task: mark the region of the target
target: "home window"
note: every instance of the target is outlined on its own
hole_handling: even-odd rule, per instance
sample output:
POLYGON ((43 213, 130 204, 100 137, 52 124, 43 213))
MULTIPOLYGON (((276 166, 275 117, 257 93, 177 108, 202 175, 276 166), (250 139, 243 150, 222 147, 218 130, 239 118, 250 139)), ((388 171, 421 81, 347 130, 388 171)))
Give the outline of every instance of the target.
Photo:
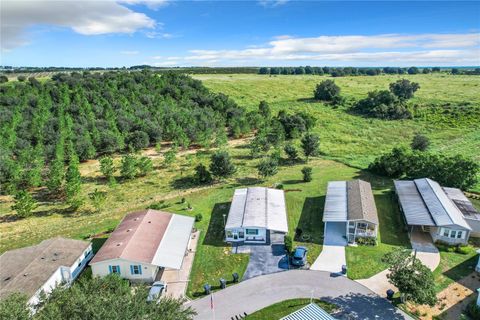
POLYGON ((457 238, 459 239, 463 238, 463 232, 462 231, 458 231, 457 234, 457 238))
POLYGON ((141 265, 132 265, 130 266, 131 270, 131 274, 134 275, 140 275, 142 274, 141 269, 141 265))
POLYGON ((246 229, 246 234, 249 235, 258 235, 258 229, 246 229))
POLYGON ((240 239, 244 239, 245 235, 244 231, 239 231, 238 235, 240 239))
POLYGON ((455 238, 457 233, 457 231, 453 230, 451 230, 450 235, 451 238, 455 238))
POLYGON ((444 234, 442 234, 446 237, 449 237, 449 234, 450 230, 445 228, 444 230, 444 234))
POLYGON ((120 266, 116 265, 112 266, 109 266, 110 272, 111 273, 121 274, 120 273, 120 266))
POLYGON ((226 237, 228 238, 232 238, 233 236, 233 235, 232 231, 228 230, 226 233, 226 237))

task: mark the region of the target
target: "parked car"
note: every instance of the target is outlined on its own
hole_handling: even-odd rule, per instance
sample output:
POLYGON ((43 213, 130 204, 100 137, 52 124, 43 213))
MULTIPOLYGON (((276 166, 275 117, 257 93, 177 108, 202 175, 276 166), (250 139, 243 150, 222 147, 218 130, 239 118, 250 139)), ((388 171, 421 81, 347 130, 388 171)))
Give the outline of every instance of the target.
POLYGON ((308 249, 304 247, 300 246, 298 247, 296 247, 293 253, 291 261, 292 265, 297 266, 304 266, 307 262, 307 255, 308 249))
POLYGON ((157 301, 167 290, 167 284, 163 281, 157 281, 155 282, 154 282, 149 292, 147 299, 148 302, 157 301))

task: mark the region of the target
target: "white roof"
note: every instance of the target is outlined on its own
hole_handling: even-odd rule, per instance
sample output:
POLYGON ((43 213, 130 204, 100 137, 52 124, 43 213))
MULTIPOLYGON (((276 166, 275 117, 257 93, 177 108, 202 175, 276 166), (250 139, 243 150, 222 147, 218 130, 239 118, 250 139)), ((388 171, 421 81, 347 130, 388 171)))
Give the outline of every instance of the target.
POLYGON ((194 222, 194 218, 182 215, 176 215, 175 213, 172 217, 161 242, 154 256, 152 263, 154 265, 161 266, 166 268, 181 269, 182 264, 189 242, 194 222))
POLYGON ((285 199, 283 190, 272 189, 261 187, 253 187, 251 188, 237 189, 234 194, 226 224, 226 229, 237 228, 264 228, 275 231, 288 233, 288 226, 285 199))
POLYGON ((471 229, 465 220, 462 213, 447 195, 440 185, 436 181, 426 178, 410 181, 395 181, 395 186, 404 214, 409 225, 420 225, 443 226, 457 225, 471 231, 471 229))
POLYGON ((328 183, 324 210, 323 217, 323 222, 342 222, 347 221, 347 181, 332 181, 328 183))

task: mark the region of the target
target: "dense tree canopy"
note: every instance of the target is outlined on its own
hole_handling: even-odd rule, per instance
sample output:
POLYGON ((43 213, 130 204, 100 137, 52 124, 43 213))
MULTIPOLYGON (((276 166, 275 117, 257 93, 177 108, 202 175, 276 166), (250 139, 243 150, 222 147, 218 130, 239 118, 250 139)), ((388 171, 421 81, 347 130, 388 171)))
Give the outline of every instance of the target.
POLYGON ((406 79, 401 79, 389 85, 390 91, 401 100, 407 100, 413 97, 415 92, 419 89, 420 89, 420 85, 416 82, 412 82, 406 79))
POLYGON ((167 297, 162 297, 159 303, 147 303, 148 287, 139 285, 133 291, 128 282, 115 275, 110 275, 104 278, 84 278, 73 284, 70 288, 62 286, 57 287, 49 296, 43 299, 37 312, 32 316, 28 311, 25 297, 14 295, 0 302, 0 318, 24 320, 31 319, 47 320, 54 319, 62 320, 79 319, 100 319, 104 320, 113 319, 117 320, 126 319, 191 320, 196 313, 190 308, 182 305, 183 301, 167 297))
POLYGON ((340 87, 336 85, 334 81, 330 80, 324 80, 317 85, 314 94, 315 99, 323 101, 330 102, 334 104, 340 103, 342 99, 341 100, 340 91, 340 87))
POLYGON ((121 151, 137 150, 161 141, 174 141, 178 146, 187 147, 193 143, 206 145, 225 135, 225 126, 233 136, 239 136, 250 130, 245 110, 225 95, 211 93, 197 80, 182 74, 166 73, 160 75, 146 70, 141 72, 67 73, 54 75, 51 80, 41 82, 35 81, 14 82, 0 86, 0 183, 3 193, 34 186, 40 184, 43 167, 47 163, 52 173, 50 180, 51 191, 60 191, 64 182, 64 165, 68 163, 71 154, 76 154, 81 161, 103 154, 121 151), (31 173, 40 179, 28 179, 21 172, 31 173))
POLYGON ((369 170, 379 174, 394 178, 400 178, 404 177, 414 179, 427 177, 437 181, 443 186, 461 188, 459 189, 467 190, 477 183, 480 165, 473 160, 465 158, 459 155, 455 156, 446 156, 418 151, 411 151, 400 148, 395 148, 389 153, 381 156, 375 159, 369 166, 369 170))

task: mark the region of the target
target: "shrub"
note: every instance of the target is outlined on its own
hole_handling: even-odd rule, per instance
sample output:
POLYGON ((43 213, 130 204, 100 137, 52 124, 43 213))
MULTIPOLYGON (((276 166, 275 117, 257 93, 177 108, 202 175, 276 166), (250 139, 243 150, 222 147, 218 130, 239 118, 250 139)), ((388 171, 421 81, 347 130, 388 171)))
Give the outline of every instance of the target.
POLYGON ((357 237, 356 239, 356 243, 359 245, 371 246, 375 246, 377 244, 376 239, 377 238, 371 237, 357 237))
POLYGON ((292 144, 287 144, 284 148, 284 150, 287 156, 289 161, 293 163, 294 162, 298 159, 298 152, 294 145, 292 144))
POLYGON ((257 167, 259 175, 263 177, 264 178, 275 175, 278 171, 278 162, 275 158, 270 157, 263 160, 259 163, 257 167))
POLYGON ((335 104, 341 103, 342 99, 340 95, 340 91, 341 91, 340 87, 337 86, 334 81, 330 80, 324 80, 316 86, 316 88, 314 92, 314 95, 315 99, 328 102, 335 104))
POLYGON ((312 181, 312 167, 303 167, 301 170, 301 171, 303 175, 303 180, 304 182, 308 182, 312 181))
POLYGON ((480 306, 479 308, 476 304, 476 300, 472 300, 467 306, 465 310, 468 316, 469 316, 473 319, 480 319, 480 306))
POLYGON ((170 205, 163 200, 160 201, 152 204, 147 207, 149 209, 157 210, 161 210, 170 206, 170 205))
POLYGON ((202 221, 203 217, 202 214, 198 213, 200 214, 196 214, 195 217, 195 222, 199 222, 202 221))
POLYGON ((210 172, 203 164, 198 164, 195 168, 195 174, 194 178, 197 184, 207 184, 212 182, 212 176, 210 172))
POLYGON ((400 103, 394 94, 387 90, 377 91, 369 92, 367 97, 359 101, 353 105, 352 110, 360 114, 372 117, 389 120, 402 119, 407 119, 412 117, 410 111, 406 108, 404 104, 400 103))
POLYGON ((427 150, 430 144, 429 138, 421 134, 416 134, 413 138, 411 144, 412 151, 413 150, 423 151, 427 150))
POLYGON ((225 151, 218 151, 211 156, 210 172, 214 177, 225 178, 229 177, 235 173, 236 169, 232 162, 230 155, 225 151))
POLYGON ((290 235, 285 235, 284 240, 285 249, 289 255, 293 250, 293 241, 290 235))
POLYGON ((391 92, 401 100, 407 100, 413 97, 415 92, 420 88, 419 84, 415 82, 410 82, 409 80, 403 79, 390 84, 389 87, 391 92))

